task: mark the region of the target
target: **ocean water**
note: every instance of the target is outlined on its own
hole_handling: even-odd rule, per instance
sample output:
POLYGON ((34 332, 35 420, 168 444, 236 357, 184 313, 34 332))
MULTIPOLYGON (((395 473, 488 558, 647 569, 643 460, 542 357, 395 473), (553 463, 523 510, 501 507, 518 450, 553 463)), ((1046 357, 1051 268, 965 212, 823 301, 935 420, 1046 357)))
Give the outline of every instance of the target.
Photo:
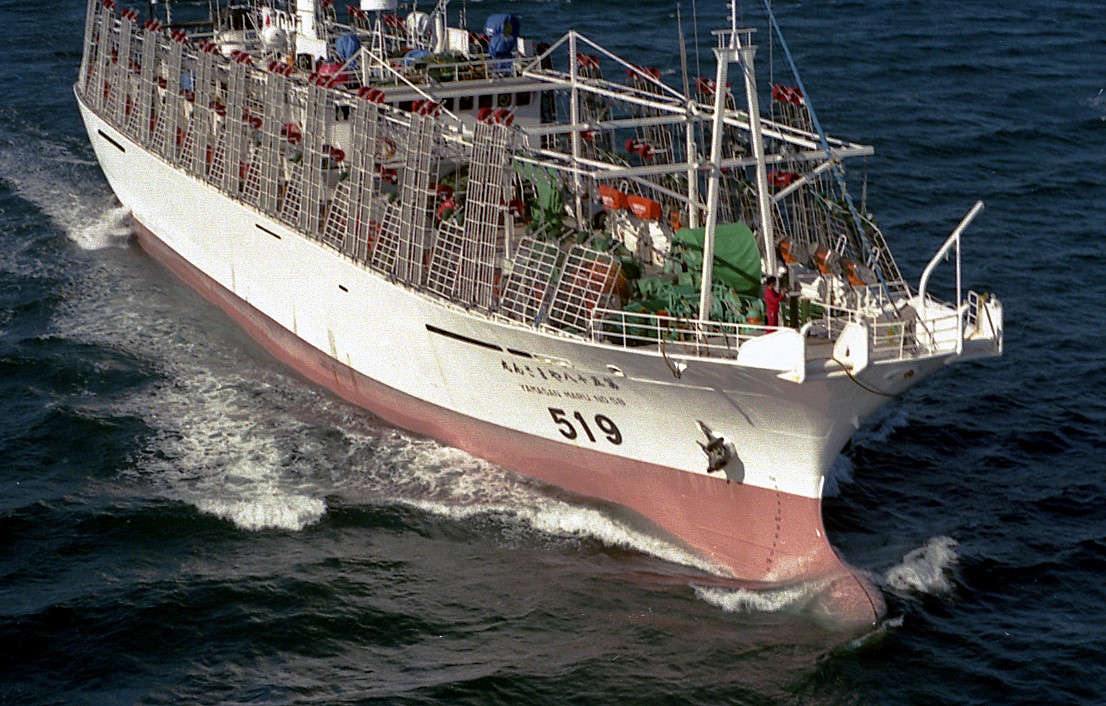
MULTIPOLYGON (((932 253, 978 197, 988 205, 964 238, 967 285, 999 294, 1007 309, 1006 357, 951 367, 893 403, 838 458, 825 504, 828 532, 843 554, 883 586, 891 612, 873 633, 845 639, 805 617, 795 594, 755 595, 688 584, 695 557, 627 526, 615 513, 574 500, 428 440, 383 425, 290 373, 139 250, 86 144, 71 92, 80 58, 83 2, 31 3, 0 0, 0 393, 0 704, 316 703, 451 704, 1100 704, 1106 702, 1106 397, 1104 364, 1106 280, 1106 33, 1098 3, 1057 0, 847 0, 773 3, 826 130, 875 147, 866 195, 907 277, 915 281, 932 253)), ((679 68, 673 3, 654 0, 473 2, 467 8, 476 22, 496 10, 522 15, 524 33, 554 38, 571 26, 675 80, 679 68)), ((704 36, 723 22, 724 2, 682 6, 685 27, 704 36)), ((759 60, 777 59, 780 48, 761 30, 759 60)))

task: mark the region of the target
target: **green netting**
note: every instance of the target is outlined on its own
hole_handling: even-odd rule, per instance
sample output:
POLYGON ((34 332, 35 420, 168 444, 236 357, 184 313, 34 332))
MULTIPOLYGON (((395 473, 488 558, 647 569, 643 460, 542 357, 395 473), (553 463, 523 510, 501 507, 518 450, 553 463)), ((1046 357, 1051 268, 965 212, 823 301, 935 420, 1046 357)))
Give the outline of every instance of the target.
POLYGON ((535 193, 535 201, 530 205, 533 222, 530 230, 538 230, 543 225, 547 224, 552 227, 554 232, 560 233, 563 220, 563 198, 555 171, 550 168, 535 165, 531 163, 515 160, 514 165, 514 171, 533 185, 535 193))
MULTIPOLYGON (((761 289, 761 261, 759 248, 751 230, 744 224, 718 224, 715 233, 713 280, 723 283, 745 296, 758 297, 761 289)), ((683 228, 676 232, 673 241, 687 250, 685 261, 689 266, 698 268, 697 276, 701 273, 703 245, 705 238, 705 228, 683 228)))

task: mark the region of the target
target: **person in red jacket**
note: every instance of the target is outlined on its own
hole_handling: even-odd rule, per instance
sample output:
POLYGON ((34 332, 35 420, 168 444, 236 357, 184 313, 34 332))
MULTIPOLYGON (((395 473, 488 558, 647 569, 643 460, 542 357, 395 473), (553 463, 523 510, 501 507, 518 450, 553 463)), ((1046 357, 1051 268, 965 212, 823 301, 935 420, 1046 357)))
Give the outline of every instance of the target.
POLYGON ((778 279, 774 276, 769 276, 766 280, 764 291, 764 297, 766 313, 766 325, 772 330, 779 325, 779 318, 780 306, 785 296, 778 286, 778 279))

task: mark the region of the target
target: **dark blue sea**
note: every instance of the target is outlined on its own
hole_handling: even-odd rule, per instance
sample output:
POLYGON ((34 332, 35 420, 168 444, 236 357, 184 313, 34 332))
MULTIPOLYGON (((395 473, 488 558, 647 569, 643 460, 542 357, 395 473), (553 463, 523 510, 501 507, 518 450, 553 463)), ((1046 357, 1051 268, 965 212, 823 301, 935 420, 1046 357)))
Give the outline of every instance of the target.
MULTIPOLYGON (((0 2, 0 704, 1106 704, 1106 215, 1106 23, 1101 2, 1062 0, 777 0, 773 5, 826 131, 874 146, 866 197, 909 280, 916 281, 930 256, 977 198, 988 206, 964 237, 966 284, 1001 297, 1008 317, 1005 358, 950 367, 889 405, 838 459, 824 511, 834 545, 885 589, 891 612, 870 635, 842 637, 777 599, 696 587, 672 578, 689 559, 679 549, 629 528, 616 516, 435 443, 386 426, 290 373, 139 250, 86 142, 71 91, 80 59, 84 1, 0 2)), ((499 10, 519 14, 526 34, 554 39, 571 26, 678 81, 675 4, 658 0, 469 2, 474 23, 499 10)), ((706 75, 710 30, 724 24, 723 1, 682 6, 685 29, 698 28, 706 75)), ((782 51, 760 24, 758 59, 765 63, 782 51)), ((740 8, 759 23, 758 4, 740 8)))

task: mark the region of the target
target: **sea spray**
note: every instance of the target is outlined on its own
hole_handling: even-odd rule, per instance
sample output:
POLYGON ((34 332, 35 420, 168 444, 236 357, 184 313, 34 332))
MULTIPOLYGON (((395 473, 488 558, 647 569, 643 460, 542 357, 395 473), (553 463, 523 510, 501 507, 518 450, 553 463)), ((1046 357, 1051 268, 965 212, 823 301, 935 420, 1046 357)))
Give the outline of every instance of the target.
POLYGON ((906 554, 901 563, 887 570, 884 576, 884 583, 888 589, 901 593, 913 593, 933 595, 943 595, 952 591, 951 573, 959 558, 955 550, 958 544, 954 539, 946 536, 939 536, 930 539, 925 545, 906 554))

